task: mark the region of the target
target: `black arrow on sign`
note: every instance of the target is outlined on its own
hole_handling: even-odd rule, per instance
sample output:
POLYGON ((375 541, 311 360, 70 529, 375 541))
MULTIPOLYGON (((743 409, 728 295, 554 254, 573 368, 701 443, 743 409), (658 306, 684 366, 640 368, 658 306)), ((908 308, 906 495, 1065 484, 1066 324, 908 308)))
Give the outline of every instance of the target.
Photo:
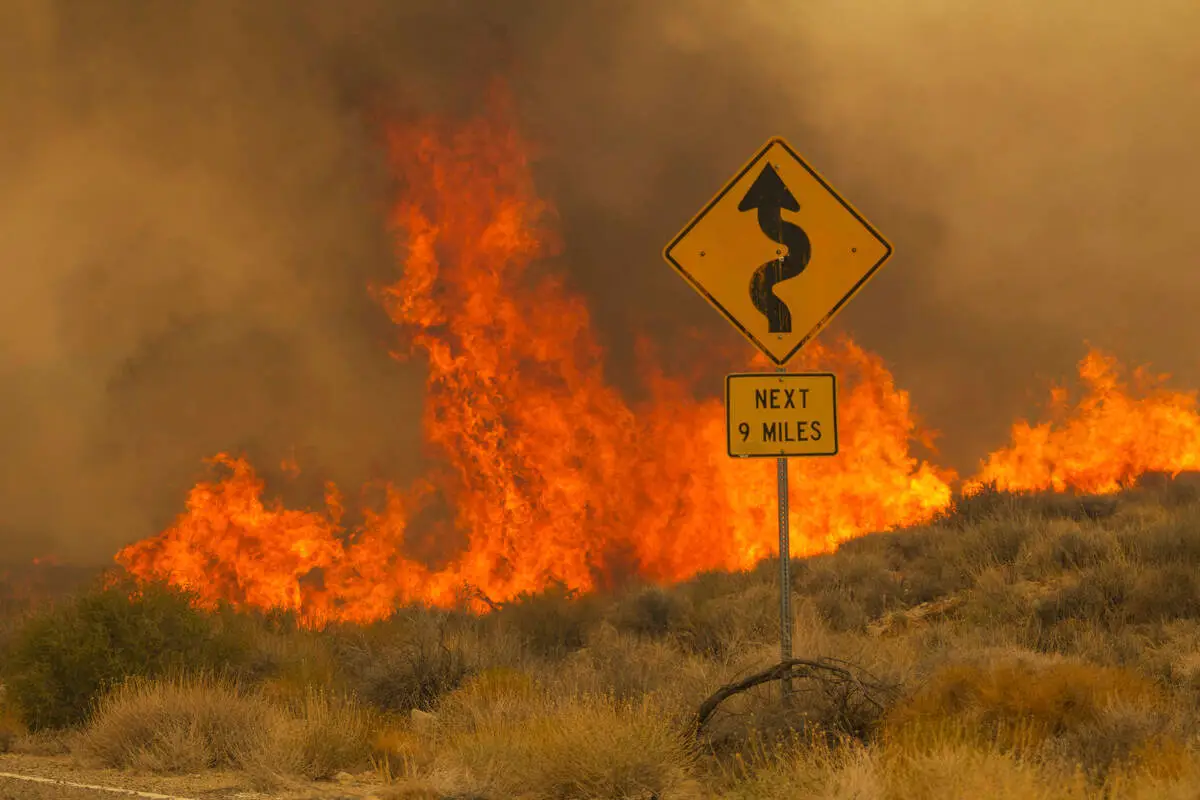
POLYGON ((787 247, 787 253, 780 258, 770 260, 756 269, 750 283, 750 297, 755 308, 766 317, 770 333, 790 333, 793 329, 790 309, 774 293, 774 288, 778 283, 799 276, 808 265, 811 255, 811 244, 804 230, 796 224, 782 219, 782 210, 797 212, 801 207, 772 165, 767 163, 737 207, 739 211, 757 210, 757 222, 763 233, 773 241, 787 247))

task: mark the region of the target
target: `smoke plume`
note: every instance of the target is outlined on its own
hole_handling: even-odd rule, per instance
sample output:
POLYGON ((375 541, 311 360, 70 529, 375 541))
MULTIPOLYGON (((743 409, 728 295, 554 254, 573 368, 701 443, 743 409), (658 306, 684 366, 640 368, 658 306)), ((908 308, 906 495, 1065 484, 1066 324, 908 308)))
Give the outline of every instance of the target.
POLYGON ((397 269, 384 219, 392 194, 381 144, 381 121, 398 114, 468 112, 492 77, 506 76, 519 101, 522 128, 540 147, 536 179, 558 209, 566 249, 555 264, 588 299, 611 357, 612 378, 632 393, 633 337, 646 333, 678 365, 703 359, 697 340, 751 349, 660 260, 662 246, 769 135, 784 135, 894 243, 898 254, 834 325, 885 357, 929 424, 943 432, 941 462, 969 470, 1082 354, 1084 340, 1200 384, 1193 305, 1200 283, 1192 240, 1200 179, 1199 6, 1187 0, 966 4, 946 0, 781 2, 526 0, 511 3, 279 0, 171 4, 132 0, 14 0, 0 10, 0 263, 5 283, 0 306, 0 548, 13 559, 54 551, 67 559, 105 561, 117 547, 163 527, 214 451, 247 452, 263 469, 295 455, 311 488, 330 478, 349 489, 382 477, 405 481, 420 471, 421 368, 389 358, 396 334, 367 287, 393 281, 397 269))

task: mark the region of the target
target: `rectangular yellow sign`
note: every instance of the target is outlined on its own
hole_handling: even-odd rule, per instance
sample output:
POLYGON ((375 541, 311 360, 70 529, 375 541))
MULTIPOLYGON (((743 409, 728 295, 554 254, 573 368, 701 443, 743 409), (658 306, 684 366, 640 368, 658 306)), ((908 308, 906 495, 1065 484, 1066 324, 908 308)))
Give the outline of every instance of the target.
POLYGON ((830 373, 728 374, 726 381, 727 448, 731 457, 833 456, 838 452, 836 401, 836 377, 830 373))

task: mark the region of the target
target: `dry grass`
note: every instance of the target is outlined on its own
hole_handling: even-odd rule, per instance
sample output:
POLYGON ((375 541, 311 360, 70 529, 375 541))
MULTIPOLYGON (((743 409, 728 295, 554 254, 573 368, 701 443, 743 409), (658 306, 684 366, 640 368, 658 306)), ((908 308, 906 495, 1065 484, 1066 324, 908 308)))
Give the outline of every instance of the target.
POLYGON ((441 730, 435 783, 442 792, 492 798, 574 798, 578 800, 658 797, 663 799, 696 797, 700 789, 692 776, 695 755, 686 736, 669 723, 650 699, 619 701, 610 696, 585 695, 560 697, 533 696, 525 699, 519 714, 506 713, 493 705, 493 712, 474 716, 464 728, 445 727, 441 730))
MULTIPOLYGON (((799 657, 842 659, 903 690, 890 708, 847 725, 845 709, 816 683, 784 709, 777 686, 765 686, 727 700, 699 737, 689 724, 697 706, 712 690, 778 660, 777 561, 741 573, 709 573, 672 588, 636 586, 609 596, 575 597, 558 586, 484 616, 410 608, 377 625, 306 633, 284 616, 246 623, 254 652, 234 682, 198 677, 129 681, 101 699, 80 739, 79 751, 112 766, 176 772, 226 766, 249 770, 265 782, 321 778, 375 763, 380 797, 577 798, 971 798, 1075 798, 1133 800, 1200 796, 1200 510, 1200 497, 1162 485, 1104 498, 986 493, 963 501, 954 512, 921 528, 855 539, 835 553, 793 562, 794 651, 799 657)), ((30 739, 12 718, 0 712, 0 745, 19 747, 30 739)))
POLYGON ((587 800, 605 798, 698 798, 699 786, 693 776, 696 753, 688 738, 649 697, 623 701, 610 694, 550 692, 531 675, 513 669, 491 669, 478 674, 442 700, 435 721, 424 726, 395 722, 381 730, 374 743, 386 777, 402 786, 433 788, 442 795, 488 798, 551 798, 587 800))
POLYGON ((284 706, 253 690, 244 689, 228 681, 206 676, 159 680, 131 679, 103 697, 79 741, 80 753, 104 766, 178 774, 225 767, 247 769, 259 775, 328 778, 339 770, 365 767, 370 753, 370 717, 355 704, 310 688, 300 700, 284 706))
POLYGON ((272 727, 270 740, 254 753, 255 765, 272 773, 299 776, 312 780, 328 779, 338 772, 360 770, 368 766, 372 749, 372 734, 375 726, 371 714, 355 702, 335 695, 316 687, 310 687, 302 699, 293 703, 272 727))
POLYGON ((1101 781, 1115 768, 1181 751, 1183 745, 1165 697, 1151 681, 1132 671, 1016 652, 983 654, 975 661, 948 665, 938 670, 920 690, 892 709, 885 723, 884 739, 910 753, 936 750, 950 744, 969 745, 1017 756, 1053 756, 1055 760, 1079 767, 1088 777, 1101 781))
POLYGON ((105 766, 171 773, 188 773, 208 768, 241 766, 249 753, 261 748, 279 722, 279 710, 260 696, 243 690, 227 681, 208 677, 155 680, 131 679, 108 694, 101 700, 81 742, 83 754, 105 766))
POLYGON ((787 746, 751 749, 711 782, 711 796, 731 800, 765 800, 847 798, 858 800, 1057 800, 1135 800, 1195 798, 1200 780, 1200 762, 1191 751, 1173 750, 1145 756, 1139 763, 1114 769, 1101 783, 1091 779, 1083 770, 1051 757, 1024 757, 996 745, 981 742, 973 728, 960 726, 940 726, 936 740, 921 741, 917 746, 896 739, 870 748, 855 743, 832 748, 827 742, 795 739, 787 746))

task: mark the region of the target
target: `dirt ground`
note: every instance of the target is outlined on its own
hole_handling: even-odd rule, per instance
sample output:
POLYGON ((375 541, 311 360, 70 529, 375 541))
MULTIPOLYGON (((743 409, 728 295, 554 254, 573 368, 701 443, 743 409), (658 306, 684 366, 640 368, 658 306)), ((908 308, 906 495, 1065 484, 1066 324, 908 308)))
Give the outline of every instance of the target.
POLYGON ((179 800, 367 800, 383 789, 376 775, 370 772, 352 776, 342 773, 336 781, 292 785, 264 791, 256 790, 248 777, 238 773, 213 771, 197 775, 161 776, 109 769, 90 769, 79 765, 66 755, 57 757, 4 754, 0 756, 0 800, 94 800, 138 797, 179 800), (18 778, 13 776, 47 779, 53 783, 18 778))

